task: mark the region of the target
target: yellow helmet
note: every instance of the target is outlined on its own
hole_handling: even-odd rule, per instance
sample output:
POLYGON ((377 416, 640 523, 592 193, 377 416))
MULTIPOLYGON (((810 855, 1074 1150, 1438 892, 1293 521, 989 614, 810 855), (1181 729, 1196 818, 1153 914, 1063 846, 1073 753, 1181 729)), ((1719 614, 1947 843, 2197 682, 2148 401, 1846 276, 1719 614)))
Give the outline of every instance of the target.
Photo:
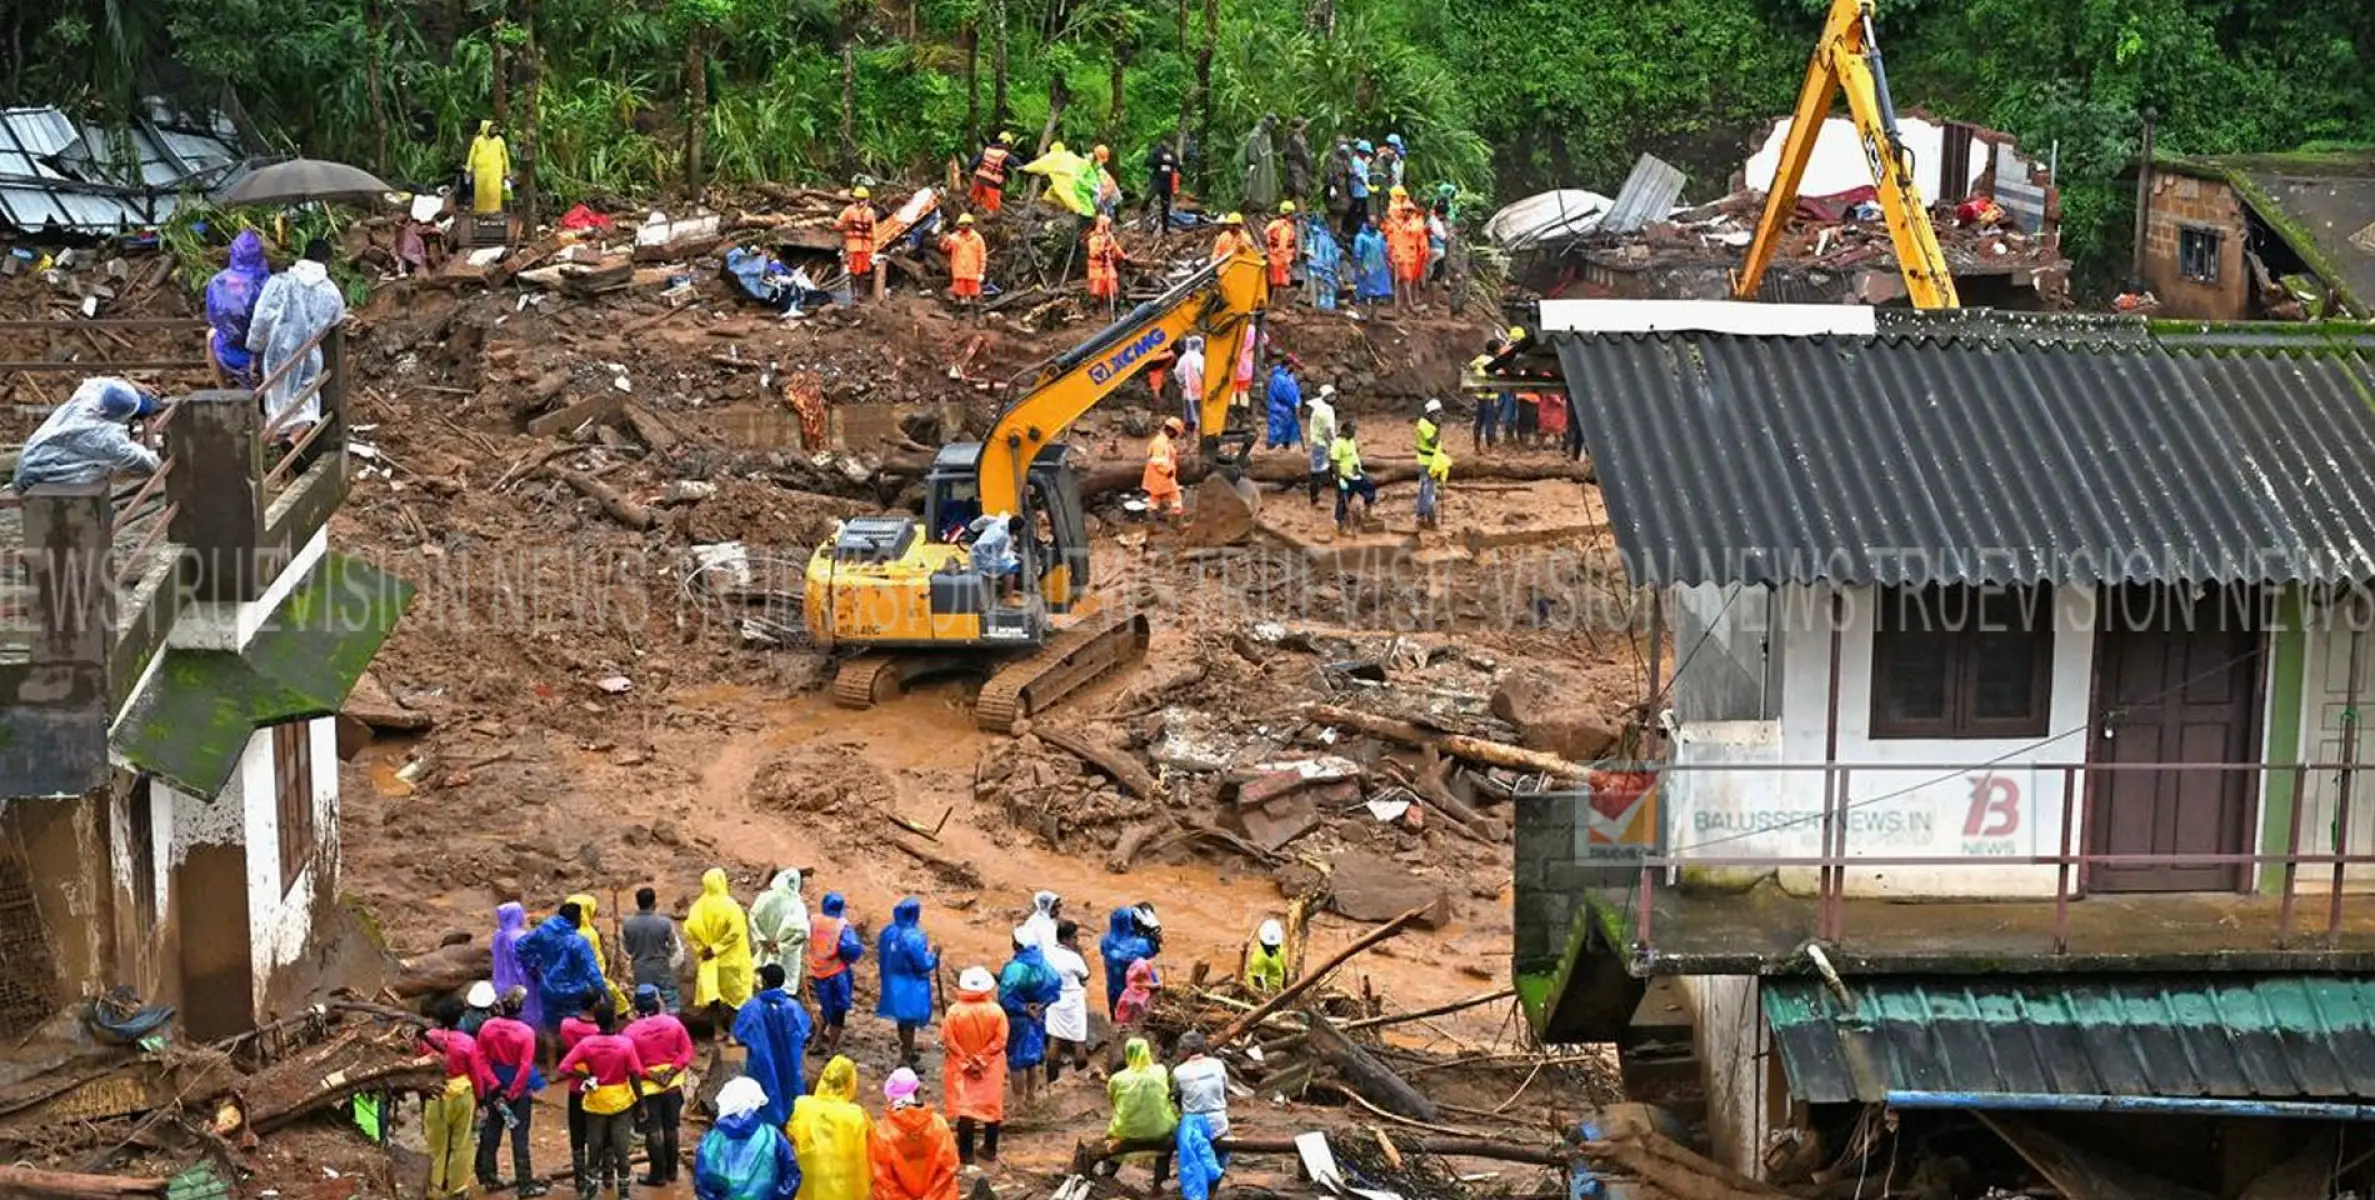
POLYGON ((1293 201, 1289 200, 1280 202, 1278 211, 1282 214, 1292 214, 1296 212, 1296 206, 1293 201))
POLYGON ((1507 339, 1512 342, 1523 340, 1527 335, 1525 327, 1513 325, 1509 327, 1506 333, 1507 339))
POLYGON ((957 223, 960 226, 970 226, 974 224, 974 217, 969 213, 958 216, 957 223))
POLYGON ((853 189, 852 194, 854 198, 862 200, 870 198, 870 189, 864 186, 858 186, 853 189))
POLYGON ((1395 186, 1389 189, 1389 196, 1396 197, 1406 197, 1408 193, 1404 187, 1399 186, 1395 186))
POLYGON ((1009 131, 1001 131, 998 136, 998 140, 1001 144, 1008 145, 1012 145, 1015 136, 1009 131))
POLYGON ((1240 226, 1244 224, 1242 214, 1235 212, 1230 212, 1225 215, 1223 219, 1223 224, 1229 226, 1240 226))

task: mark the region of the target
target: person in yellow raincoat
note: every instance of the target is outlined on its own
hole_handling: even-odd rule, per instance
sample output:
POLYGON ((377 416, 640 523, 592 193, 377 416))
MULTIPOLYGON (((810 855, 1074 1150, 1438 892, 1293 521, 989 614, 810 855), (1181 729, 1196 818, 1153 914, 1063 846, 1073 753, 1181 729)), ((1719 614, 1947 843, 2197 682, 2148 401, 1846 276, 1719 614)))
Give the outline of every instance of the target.
POLYGON ((1284 988, 1286 980, 1286 967, 1283 946, 1285 938, 1284 928, 1279 921, 1273 919, 1262 922, 1253 944, 1248 948, 1245 978, 1246 985, 1257 994, 1274 994, 1284 988))
POLYGON ((505 181, 512 171, 506 142, 495 130, 495 122, 482 119, 477 136, 473 140, 467 157, 467 170, 472 182, 472 209, 478 213, 495 213, 503 211, 505 181))
POLYGON ((803 1177, 796 1200, 868 1200, 872 1186, 871 1120, 857 1101, 857 1067, 848 1056, 836 1055, 827 1064, 812 1094, 797 1097, 787 1127, 803 1177))
POLYGON ((752 996, 753 961, 748 936, 748 919, 742 907, 731 897, 729 879, 724 869, 711 867, 703 876, 703 895, 692 905, 683 924, 683 934, 698 956, 694 1007, 706 1011, 714 1005, 725 1005, 725 1014, 712 1012, 712 1027, 721 1031, 731 1027, 731 1015, 752 996))
POLYGON ((609 997, 615 1011, 624 1014, 632 1012, 628 996, 610 976, 612 965, 609 959, 596 921, 597 901, 594 895, 580 892, 567 897, 566 902, 578 905, 578 930, 588 941, 601 974, 603 990, 609 997))
MULTIPOLYGON (((1168 1071, 1154 1060, 1151 1045, 1142 1037, 1131 1037, 1125 1046, 1126 1067, 1108 1079, 1108 1092, 1114 1111, 1107 1130, 1109 1146, 1138 1142, 1162 1141, 1167 1147, 1154 1155, 1154 1185, 1158 1190, 1169 1173, 1172 1155, 1169 1145, 1180 1119, 1172 1098, 1168 1071)), ((1118 1172, 1119 1158, 1108 1158, 1100 1167, 1107 1176, 1118 1172)))

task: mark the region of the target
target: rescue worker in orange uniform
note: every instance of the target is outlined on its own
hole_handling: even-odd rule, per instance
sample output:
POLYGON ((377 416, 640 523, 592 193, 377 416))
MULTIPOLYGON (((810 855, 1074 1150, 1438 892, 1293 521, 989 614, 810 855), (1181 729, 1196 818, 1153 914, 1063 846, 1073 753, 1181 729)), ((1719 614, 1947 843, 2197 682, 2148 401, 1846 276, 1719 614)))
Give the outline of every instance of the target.
POLYGON ((1415 306, 1429 257, 1429 239, 1423 211, 1409 200, 1403 189, 1395 187, 1392 191, 1391 207, 1385 230, 1397 301, 1403 307, 1415 306))
POLYGON ((830 892, 822 900, 821 914, 812 919, 809 939, 806 946, 807 971, 817 1006, 817 1049, 829 1056, 836 1053, 854 1000, 853 965, 864 956, 864 945, 846 914, 846 900, 840 892, 830 892))
POLYGON ((970 213, 958 217, 956 231, 942 239, 942 249, 948 254, 951 277, 950 294, 960 308, 978 308, 986 264, 986 246, 980 234, 973 229, 974 219, 970 213))
POLYGON ((845 266, 851 278, 851 292, 853 304, 869 283, 872 272, 876 216, 870 200, 870 189, 860 186, 852 190, 853 201, 836 218, 834 228, 842 234, 845 266))
POLYGON ((960 1162, 972 1164, 977 1130, 982 1136, 981 1159, 995 1163, 1003 1118, 1007 1076, 1006 1045, 1009 1033, 1008 1017, 996 1000, 996 982, 987 970, 975 965, 959 974, 956 1000, 943 1016, 944 1082, 946 1112, 954 1121, 960 1162))
POLYGON ((974 161, 969 195, 970 203, 990 215, 997 215, 1002 203, 1002 194, 1011 164, 1013 136, 1010 132, 1000 132, 995 143, 985 147, 974 161))
POLYGON ((1299 235, 1294 215, 1297 206, 1289 199, 1279 204, 1278 215, 1267 224, 1264 231, 1269 269, 1269 282, 1274 294, 1291 285, 1291 275, 1299 247, 1299 235))
MULTIPOLYGON (((1106 301, 1110 317, 1118 307, 1119 281, 1118 274, 1119 266, 1126 258, 1110 216, 1101 214, 1095 218, 1087 238, 1087 266, 1090 297, 1106 301)), ((1150 387, 1159 392, 1161 384, 1159 376, 1150 377, 1150 387)))
POLYGON ((1165 420, 1148 445, 1147 460, 1142 477, 1142 489, 1147 493, 1150 509, 1160 517, 1175 517, 1182 513, 1184 508, 1178 476, 1178 465, 1174 439, 1185 435, 1185 426, 1181 419, 1173 417, 1165 420))
POLYGON ((1222 220, 1223 227, 1214 244, 1212 261, 1218 263, 1252 247, 1251 236, 1245 231, 1242 214, 1230 211, 1222 220))

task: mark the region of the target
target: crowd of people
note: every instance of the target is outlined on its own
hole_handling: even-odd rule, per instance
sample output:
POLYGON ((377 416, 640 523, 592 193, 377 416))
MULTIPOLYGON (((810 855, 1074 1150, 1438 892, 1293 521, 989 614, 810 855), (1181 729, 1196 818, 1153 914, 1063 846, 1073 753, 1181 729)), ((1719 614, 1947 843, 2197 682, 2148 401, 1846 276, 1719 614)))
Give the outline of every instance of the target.
MULTIPOLYGON (((445 1083, 422 1100, 434 1198, 505 1186, 498 1166, 505 1137, 519 1196, 543 1194, 530 1146, 536 1095, 550 1084, 562 1088, 576 1188, 582 1193, 629 1186, 631 1147, 639 1133, 650 1164, 636 1183, 659 1188, 679 1180, 684 1157, 680 1136, 697 1046, 680 1013, 701 1013, 718 1038, 741 1047, 740 1074, 717 1093, 715 1120, 693 1154, 692 1188, 704 1200, 954 1200, 960 1172, 997 1159, 1009 1102, 1027 1107, 1068 1068, 1090 1074, 1090 957, 1056 893, 1037 892, 1001 969, 966 965, 944 997, 942 952, 923 928, 921 900, 902 898, 871 947, 878 986, 873 1013, 896 1031, 900 1065, 883 1080, 879 1115, 859 1105, 859 1067, 840 1050, 868 947, 839 892, 825 894, 812 914, 800 870, 779 870, 745 908, 722 869, 711 869, 680 923, 660 910, 656 888, 639 888, 635 912, 617 926, 621 958, 606 955, 591 893, 572 894, 533 927, 517 901, 496 908, 491 976, 438 1008, 422 1048, 443 1063, 445 1083), (939 1106, 924 1093, 922 1032, 937 1024, 939 1106), (827 1060, 812 1084, 806 1072, 812 1055, 827 1060)), ((1125 1046, 1120 1066, 1106 1079, 1114 1143, 1162 1143, 1149 1156, 1158 1182, 1178 1163, 1183 1186, 1219 1175, 1210 1142, 1228 1131, 1226 1067, 1192 1035, 1182 1040, 1176 1070, 1160 1064, 1140 1031, 1161 985, 1162 922, 1151 903, 1114 908, 1096 948, 1107 1014, 1125 1046)), ((1269 919, 1248 944, 1245 982, 1258 992, 1285 986, 1284 927, 1269 919)))

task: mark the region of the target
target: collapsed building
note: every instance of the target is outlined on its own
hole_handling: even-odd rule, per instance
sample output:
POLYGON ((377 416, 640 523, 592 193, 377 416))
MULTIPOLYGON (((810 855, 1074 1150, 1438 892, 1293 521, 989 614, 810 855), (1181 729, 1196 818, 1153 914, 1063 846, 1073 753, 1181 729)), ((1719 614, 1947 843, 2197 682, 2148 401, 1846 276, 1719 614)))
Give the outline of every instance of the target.
MULTIPOLYGON (((1512 282, 1550 299, 1730 299, 1793 121, 1776 120, 1757 150, 1731 175, 1724 195, 1696 205, 1681 203, 1687 180, 1680 170, 1644 154, 1616 197, 1572 189, 1529 198, 1497 213, 1487 232, 1512 258, 1512 282)), ((2068 264, 2060 248, 2060 206, 2052 164, 2023 153, 2010 135, 1969 124, 1906 116, 1899 125, 1921 189, 1935 210, 1938 237, 1966 305, 2044 311, 2067 307, 2068 264)), ((1827 120, 1805 172, 1800 198, 1759 298, 1798 303, 1903 304, 1907 296, 1854 121, 1841 115, 1827 120)))

